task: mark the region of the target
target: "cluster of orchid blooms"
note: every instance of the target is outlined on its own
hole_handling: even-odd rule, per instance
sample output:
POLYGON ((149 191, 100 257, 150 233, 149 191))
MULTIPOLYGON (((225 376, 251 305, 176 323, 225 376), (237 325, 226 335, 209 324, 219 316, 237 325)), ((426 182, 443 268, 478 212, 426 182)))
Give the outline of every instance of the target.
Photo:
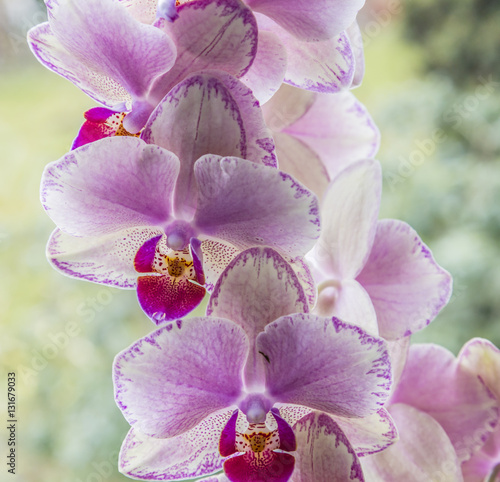
POLYGON ((394 219, 378 220, 382 181, 380 164, 375 159, 380 135, 369 114, 350 92, 363 78, 363 52, 355 17, 364 0, 46 0, 49 21, 30 30, 29 43, 35 55, 45 66, 71 81, 101 105, 90 109, 69 153, 47 166, 42 179, 41 203, 57 226, 48 243, 48 259, 64 275, 135 291, 143 311, 159 328, 116 356, 114 368, 115 400, 131 427, 120 454, 119 470, 130 477, 145 480, 204 480, 212 482, 449 481, 478 482, 500 480, 500 351, 485 339, 469 341, 457 358, 437 344, 409 345, 410 335, 429 324, 450 299, 451 279, 410 225, 394 219), (209 295, 206 316, 183 319, 209 295))

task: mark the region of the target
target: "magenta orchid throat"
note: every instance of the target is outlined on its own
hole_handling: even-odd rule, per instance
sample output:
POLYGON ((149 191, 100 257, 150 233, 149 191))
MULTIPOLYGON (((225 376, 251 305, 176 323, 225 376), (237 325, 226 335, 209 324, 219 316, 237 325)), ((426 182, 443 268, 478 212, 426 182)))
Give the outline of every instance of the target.
POLYGON ((381 135, 369 113, 352 92, 364 76, 364 54, 356 15, 365 2, 358 0, 45 0, 49 20, 29 30, 28 43, 40 63, 74 84, 100 105, 90 107, 68 153, 46 166, 41 183, 41 203, 56 227, 47 244, 48 261, 65 276, 135 291, 140 306, 156 329, 117 355, 112 369, 116 403, 131 427, 120 451, 118 471, 138 480, 229 482, 430 482, 494 482, 500 473, 500 351, 487 340, 471 339, 457 357, 435 344, 410 344, 411 335, 429 325, 450 300, 453 280, 413 229, 402 220, 378 220, 382 191, 382 166, 375 158, 381 135))

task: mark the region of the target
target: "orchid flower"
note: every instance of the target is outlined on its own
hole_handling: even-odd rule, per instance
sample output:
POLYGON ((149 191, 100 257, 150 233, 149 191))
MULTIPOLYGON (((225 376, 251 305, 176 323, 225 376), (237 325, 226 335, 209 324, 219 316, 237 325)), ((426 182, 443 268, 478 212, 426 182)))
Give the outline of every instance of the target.
POLYGON ((273 481, 330 480, 334 474, 356 474, 355 480, 363 480, 355 450, 349 440, 349 430, 355 437, 362 417, 375 417, 381 409, 390 388, 391 372, 385 342, 335 318, 323 318, 307 313, 292 313, 298 310, 308 311, 308 302, 293 270, 278 253, 268 248, 252 248, 240 254, 223 273, 212 296, 209 309, 211 316, 171 322, 116 356, 114 373, 116 401, 132 427, 120 454, 120 471, 136 478, 158 480, 179 480, 216 474, 222 467, 230 481, 262 480, 273 481), (254 287, 258 296, 247 297, 254 287), (239 317, 232 322, 227 316, 239 317))
MULTIPOLYGON (((174 86, 193 73, 210 69, 218 69, 238 77, 246 75, 257 55, 258 31, 256 21, 251 11, 238 0, 203 1, 179 6, 175 23, 161 18, 156 21, 152 13, 153 2, 106 0, 46 0, 49 21, 31 29, 28 36, 30 46, 38 60, 48 68, 68 79, 96 101, 114 111, 128 113, 122 121, 125 131, 136 133, 142 129, 151 113, 161 100, 174 86)), ((282 82, 286 66, 285 54, 280 43, 269 35, 261 42, 259 58, 264 54, 273 70, 267 70, 260 60, 257 64, 264 72, 255 71, 246 79, 250 86, 255 81, 255 91, 264 90, 270 97, 282 82)))
MULTIPOLYGON (((500 350, 486 339, 475 338, 466 343, 458 355, 458 360, 463 368, 473 374, 477 375, 490 391, 500 406, 500 350)), ((474 453, 471 458, 462 464, 463 477, 465 482, 495 482, 499 480, 500 474, 500 423, 498 423, 493 431, 481 439, 482 445, 479 450, 474 453)))
POLYGON ((344 168, 358 160, 373 158, 379 149, 380 134, 372 119, 364 106, 348 91, 333 95, 313 93, 284 84, 272 98, 262 108, 266 123, 272 131, 276 146, 280 168, 292 175, 310 189, 321 199, 328 187, 330 181, 344 168))
POLYGON ((322 207, 322 233, 312 252, 308 256, 315 279, 319 283, 317 313, 324 316, 333 315, 359 325, 371 333, 378 334, 388 340, 396 340, 422 329, 431 321, 446 304, 451 294, 451 276, 436 263, 429 249, 410 226, 399 220, 378 220, 382 182, 380 164, 373 160, 365 160, 353 164, 342 171, 334 179, 323 200, 322 207))
POLYGON ((259 110, 247 88, 227 74, 219 75, 200 74, 190 77, 173 89, 156 110, 140 138, 126 136, 105 138, 74 150, 46 168, 42 181, 42 204, 58 227, 49 241, 48 256, 55 267, 67 275, 123 288, 136 288, 140 305, 155 322, 181 317, 198 305, 205 293, 204 281, 213 286, 218 275, 238 251, 260 244, 273 246, 292 259, 305 254, 319 234, 318 208, 315 196, 286 174, 274 168, 273 144, 262 121, 259 110))
POLYGON ((369 480, 424 482, 439 480, 462 481, 461 463, 469 459, 482 445, 498 422, 500 403, 491 394, 475 371, 465 367, 466 347, 458 358, 441 346, 430 344, 411 345, 400 379, 395 379, 391 396, 386 405, 387 409, 396 422, 400 439, 384 451, 361 459, 364 472, 369 480))
MULTIPOLYGON (((319 413, 308 407, 313 403, 309 400, 301 406, 277 404, 266 418, 268 425, 275 426, 274 416, 279 415, 286 423, 281 422, 280 437, 291 442, 281 445, 275 438, 276 434, 267 426, 252 426, 244 436, 247 424, 242 413, 229 409, 222 413, 207 418, 196 427, 181 435, 168 439, 149 436, 136 423, 125 440, 120 457, 120 469, 123 473, 140 479, 175 480, 213 473, 221 468, 224 454, 232 455, 238 447, 243 454, 228 464, 231 473, 231 464, 238 466, 259 458, 248 444, 248 440, 262 440, 267 437, 270 445, 261 448, 272 452, 273 448, 291 449, 293 433, 297 442, 293 480, 337 480, 331 474, 337 474, 340 481, 351 473, 360 474, 357 455, 378 452, 394 442, 396 434, 391 418, 383 408, 364 418, 350 418, 319 413), (223 454, 217 453, 222 433, 224 437, 223 454), (238 423, 238 435, 234 439, 234 423, 238 423)), ((247 347, 245 364, 239 372, 248 397, 242 406, 251 412, 262 400, 263 388, 271 377, 268 359, 276 363, 278 358, 254 341, 273 324, 276 318, 292 320, 295 325, 300 320, 308 331, 318 325, 319 318, 307 314, 309 306, 301 284, 290 265, 275 251, 269 248, 251 248, 238 255, 223 272, 212 294, 207 311, 210 323, 223 319, 232 319, 243 331, 247 347)), ((297 387, 314 376, 310 372, 327 371, 328 362, 302 356, 294 352, 300 357, 293 366, 302 364, 297 373, 297 387)), ((310 333, 300 342, 306 350, 322 350, 310 333)), ((274 469, 279 462, 274 455, 262 453, 260 458, 274 460, 274 469)), ((294 461, 284 455, 281 462, 292 470, 294 461)), ((223 357, 211 370, 221 366, 234 366, 223 357)), ((274 339, 279 343, 288 336, 281 329, 274 339)), ((275 480, 268 472, 258 480, 275 480)), ((281 384, 281 375, 276 374, 274 384, 281 384)), ((347 355, 340 363, 350 363, 351 355, 347 355)))

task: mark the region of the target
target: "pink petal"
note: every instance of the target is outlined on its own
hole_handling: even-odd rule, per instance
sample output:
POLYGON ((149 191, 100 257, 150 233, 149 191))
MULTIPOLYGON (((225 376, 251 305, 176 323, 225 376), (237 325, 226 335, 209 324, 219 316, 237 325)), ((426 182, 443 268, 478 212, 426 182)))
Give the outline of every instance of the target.
POLYGON ((303 40, 312 41, 322 40, 330 38, 344 30, 353 22, 358 12, 364 4, 364 0, 317 0, 313 1, 307 0, 244 0, 254 10, 268 16, 278 23, 291 34, 303 40))
POLYGON ((89 281, 122 288, 136 288, 138 274, 134 267, 134 259, 139 248, 149 239, 162 234, 161 229, 144 227, 125 230, 102 237, 76 237, 68 235, 57 229, 53 232, 47 247, 47 257, 52 266, 65 275, 89 281))
POLYGON ((428 248, 421 240, 415 231, 406 223, 395 220, 378 221, 374 243, 369 257, 363 269, 357 278, 370 295, 376 311, 381 336, 388 339, 395 339, 407 336, 427 326, 447 303, 451 295, 451 275, 437 264, 428 248))
POLYGON ((164 275, 158 276, 150 275, 148 276, 139 276, 137 283, 137 294, 140 306, 149 318, 157 324, 181 318, 193 310, 200 304, 204 297, 205 293, 205 288, 187 279, 179 279, 164 275))
POLYGON ((121 448, 119 460, 119 471, 129 477, 144 480, 182 480, 206 476, 221 471, 223 460, 218 451, 218 439, 224 425, 231 414, 233 410, 226 410, 210 416, 188 431, 175 437, 164 439, 150 437, 133 428, 129 432, 121 448))
POLYGON ((320 318, 311 314, 297 314, 280 318, 265 327, 265 331, 258 336, 257 341, 258 350, 266 360, 266 381, 268 392, 277 402, 300 405, 346 417, 361 417, 369 415, 379 410, 386 400, 391 383, 391 372, 386 345, 383 340, 370 336, 359 328, 342 322, 336 319, 320 318))
POLYGON ((197 190, 193 168, 195 161, 206 154, 241 157, 259 163, 275 166, 274 144, 270 132, 265 125, 259 106, 249 89, 236 79, 222 72, 216 73, 212 72, 193 75, 176 86, 165 98, 154 112, 141 136, 148 143, 158 145, 176 154, 181 160, 181 170, 176 187, 175 204, 177 212, 191 215, 195 207, 197 190))
POLYGON ((364 77, 365 65, 364 57, 363 40, 361 31, 357 21, 354 21, 346 30, 354 55, 356 67, 355 68, 355 72, 351 88, 354 88, 360 86, 364 77))
POLYGON ((170 323, 138 341, 115 357, 114 372, 115 398, 126 419, 133 427, 150 436, 164 438, 180 435, 194 427, 208 417, 223 409, 230 408, 240 397, 242 387, 241 372, 248 353, 248 341, 242 329, 230 321, 207 317, 191 319, 170 323))
POLYGON ((142 23, 151 24, 155 21, 157 8, 158 0, 117 0, 126 7, 128 12, 137 20, 142 23))
POLYGON ((442 427, 429 415, 410 406, 402 404, 397 404, 390 407, 390 412, 396 423, 400 437, 399 441, 384 451, 361 459, 363 470, 368 480, 390 482, 427 482, 437 480, 459 482, 463 481, 458 460, 454 448, 442 427))
POLYGON ((66 233, 77 236, 102 236, 125 229, 142 226, 163 226, 170 220, 171 200, 175 181, 179 171, 179 162, 175 155, 159 147, 147 145, 139 139, 131 137, 113 137, 100 140, 70 152, 61 159, 47 166, 42 177, 41 195, 42 203, 52 220, 66 233))
POLYGON ((229 319, 240 325, 245 331, 251 343, 251 348, 245 370, 245 381, 248 386, 258 385, 264 382, 263 363, 263 357, 257 353, 254 341, 267 324, 284 315, 300 312, 308 312, 309 308, 304 292, 291 266, 275 251, 269 248, 253 248, 243 252, 233 259, 220 277, 211 296, 207 309, 207 315, 229 319))
POLYGON ((362 269, 370 253, 375 235, 381 195, 381 169, 379 163, 371 160, 358 162, 343 170, 333 181, 323 200, 322 215, 322 231, 321 236, 316 245, 314 255, 318 271, 324 273, 328 279, 332 277, 339 280, 355 278, 362 269))
POLYGON ((369 416, 361 418, 352 418, 334 417, 335 421, 346 436, 358 456, 362 457, 382 451, 398 441, 398 434, 396 426, 389 413, 385 408, 381 408, 379 411, 369 416))
POLYGON ((203 255, 203 268, 206 280, 205 287, 208 292, 212 292, 217 281, 223 271, 240 251, 229 243, 207 239, 204 239, 201 244, 201 248, 203 255))
POLYGON ((257 54, 258 36, 257 23, 250 9, 238 0, 220 0, 216 2, 205 0, 183 2, 177 9, 178 17, 173 21, 160 20, 157 25, 161 29, 172 39, 177 47, 177 56, 175 64, 169 72, 157 80, 152 89, 152 95, 158 103, 171 89, 193 73, 211 70, 220 70, 237 77, 243 76, 249 69, 257 54))
POLYGON ((359 460, 350 442, 337 423, 326 413, 314 412, 299 420, 293 427, 297 440, 298 445, 296 466, 293 476, 293 482, 332 481, 353 481, 364 482, 363 474, 359 460))
POLYGON ((270 167, 260 165, 242 159, 213 156, 205 156, 195 163, 195 175, 198 186, 198 205, 194 221, 200 232, 208 236, 228 242, 241 249, 257 245, 267 245, 291 257, 302 256, 311 248, 319 232, 318 210, 316 197, 287 174, 270 167))
POLYGON ((442 426, 454 446, 460 461, 467 460, 483 443, 486 437, 496 424, 498 419, 499 405, 476 375, 465 369, 451 353, 438 345, 422 344, 423 345, 411 345, 407 362, 399 383, 391 398, 391 403, 404 403, 430 415, 442 426))
POLYGON ((259 454, 258 458, 255 453, 250 451, 241 455, 237 455, 224 461, 224 472, 231 482, 255 482, 259 481, 274 482, 285 482, 289 480, 294 469, 294 464, 295 460, 293 456, 286 453, 277 453, 272 451, 268 451, 259 454))
POLYGON ((497 428, 494 432, 489 435, 485 443, 481 449, 473 454, 471 458, 462 464, 462 471, 465 482, 484 482, 485 480, 489 482, 497 482, 500 471, 500 430, 497 428), (493 477, 494 473, 497 477, 493 477))

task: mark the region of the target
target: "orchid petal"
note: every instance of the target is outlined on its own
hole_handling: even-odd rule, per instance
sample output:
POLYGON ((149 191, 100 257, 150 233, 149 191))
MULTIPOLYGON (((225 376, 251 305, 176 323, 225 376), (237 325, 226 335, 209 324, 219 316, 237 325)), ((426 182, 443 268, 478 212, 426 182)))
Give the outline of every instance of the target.
POLYGON ((131 137, 113 137, 100 140, 70 152, 61 159, 47 166, 42 177, 41 195, 42 203, 48 214, 63 232, 76 236, 99 236, 138 226, 162 226, 170 219, 171 197, 179 169, 179 162, 175 155, 159 147, 146 144, 139 139, 131 137))
POLYGON ((306 297, 298 279, 290 265, 275 251, 269 248, 253 248, 245 251, 232 260, 220 277, 211 296, 207 309, 207 315, 229 319, 241 326, 245 331, 251 343, 251 348, 245 370, 245 381, 248 386, 263 384, 265 378, 263 371, 263 358, 252 345, 258 334, 263 331, 267 324, 282 316, 299 312, 308 312, 309 308, 306 297))
MULTIPOLYGON (((155 21, 157 8, 158 0, 117 0, 126 7, 128 12, 137 20, 142 23, 151 24, 155 21)), ((168 0, 174 3, 175 6, 175 0, 168 0)))
POLYGON ((141 136, 147 143, 161 146, 176 154, 181 160, 181 170, 176 187, 175 202, 175 212, 191 214, 195 208, 197 188, 193 170, 194 163, 202 156, 206 154, 241 157, 259 163, 276 166, 273 141, 269 130, 265 125, 258 104, 249 89, 236 79, 222 72, 207 72, 194 75, 180 83, 167 95, 154 112, 141 136))
POLYGON ((68 235, 58 229, 53 232, 47 247, 47 257, 54 268, 67 276, 82 279, 93 282, 123 288, 136 289, 138 273, 134 268, 134 259, 139 248, 149 239, 162 234, 161 229, 145 227, 141 227, 120 231, 103 237, 76 237, 68 235))
POLYGON ((334 95, 326 94, 316 94, 313 103, 304 115, 284 129, 286 133, 304 142, 320 156, 332 180, 342 169, 361 159, 369 159, 374 157, 378 150, 380 142, 380 133, 373 120, 366 109, 351 92, 341 92, 334 95))
POLYGON ((362 457, 382 451, 393 444, 398 441, 398 432, 395 424, 391 416, 385 408, 381 408, 379 411, 369 416, 361 418, 351 418, 335 417, 335 421, 347 437, 350 443, 354 448, 357 455, 362 457))
POLYGON ((288 175, 273 168, 256 164, 242 159, 213 156, 205 156, 195 163, 195 175, 198 186, 198 207, 193 221, 201 232, 208 236, 226 241, 241 249, 257 245, 266 245, 292 257, 304 255, 307 250, 311 248, 319 232, 318 210, 316 197, 288 175))
POLYGON ((497 428, 495 432, 491 433, 484 444, 479 451, 475 452, 471 458, 462 464, 462 471, 465 482, 482 482, 486 481, 491 482, 495 482, 499 479, 494 478, 493 474, 499 475, 500 471, 500 430, 497 428))
POLYGON ((356 481, 361 482, 365 481, 359 460, 350 442, 337 423, 325 413, 314 412, 299 420, 293 427, 297 440, 296 466, 291 482, 332 481, 356 481))
POLYGON ((194 73, 208 70, 221 70, 237 77, 243 76, 251 66, 257 53, 258 37, 258 30, 256 21, 250 9, 238 0, 220 0, 216 2, 204 0, 193 2, 184 2, 176 8, 178 16, 175 21, 161 20, 156 25, 172 39, 177 47, 177 56, 175 64, 172 69, 158 80, 152 88, 152 95, 158 102, 175 86, 188 76, 194 73))
POLYGON ((411 345, 406 365, 398 385, 391 398, 391 403, 406 403, 432 416, 443 428, 454 446, 460 461, 467 460, 483 443, 487 435, 498 422, 499 405, 476 375, 465 369, 449 351, 436 344, 411 345))
POLYGON ((357 278, 371 297, 376 312, 381 336, 388 339, 397 339, 420 330, 429 324, 446 304, 451 296, 451 275, 437 264, 428 248, 410 226, 402 221, 392 220, 378 221, 372 250, 366 264, 357 278))
POLYGON ((353 81, 351 87, 352 89, 361 85, 364 75, 365 67, 363 41, 362 34, 358 22, 354 21, 346 30, 354 55, 355 61, 356 66, 353 81))
POLYGON ((462 482, 463 480, 460 470, 460 464, 457 458, 454 448, 442 427, 429 415, 405 404, 392 405, 389 410, 397 425, 400 435, 400 441, 380 453, 360 459, 362 466, 368 480, 382 480, 386 482, 427 482, 435 480, 462 482))
POLYGON ((318 155, 305 143, 285 133, 275 133, 274 138, 276 145, 276 151, 278 158, 279 168, 291 175, 314 193, 321 199, 328 186, 330 179, 322 162, 318 155))
POLYGON ((137 283, 137 294, 140 306, 151 320, 157 324, 183 317, 197 307, 203 299, 205 294, 205 288, 187 279, 179 279, 165 275, 157 276, 150 275, 148 276, 139 276, 137 283))
POLYGON ((225 410, 217 413, 206 418, 192 429, 180 435, 165 439, 150 437, 133 428, 129 432, 121 448, 119 460, 119 468, 120 472, 130 477, 143 480, 183 480, 211 475, 221 471, 223 460, 218 451, 218 439, 223 428, 233 410, 225 410))
POLYGON ((354 21, 358 12, 364 4, 364 0, 317 0, 313 2, 309 0, 244 0, 252 9, 269 17, 278 23, 292 35, 307 41, 316 41, 330 38, 344 30, 354 21))
POLYGON ((358 162, 343 170, 333 181, 323 200, 322 217, 322 232, 315 248, 316 262, 319 270, 340 280, 355 278, 363 267, 370 253, 375 235, 381 195, 381 169, 379 163, 371 160, 358 162))
POLYGON ((135 428, 148 435, 161 438, 177 436, 193 428, 207 417, 218 411, 233 406, 240 396, 242 388, 241 374, 248 352, 248 341, 242 329, 230 321, 212 318, 192 318, 187 320, 172 322, 143 338, 116 356, 114 367, 115 398, 127 421, 135 428))
POLYGON ((266 360, 266 384, 269 393, 276 401, 304 406, 345 417, 363 417, 378 411, 387 398, 391 383, 391 372, 386 343, 381 339, 370 336, 358 327, 344 323, 337 319, 322 318, 309 314, 295 314, 278 319, 265 327, 265 331, 258 336, 257 341, 258 350, 266 360))
POLYGON ((240 251, 229 243, 215 240, 206 239, 201 242, 201 248, 203 255, 203 269, 206 280, 205 287, 208 292, 212 292, 217 281, 221 274, 231 261, 240 251))
POLYGON ((224 463, 224 472, 231 481, 236 482, 254 482, 258 481, 275 482, 288 482, 294 469, 295 458, 291 455, 286 453, 279 453, 271 451, 267 451, 265 455, 259 454, 250 451, 227 459, 224 463))
POLYGON ((272 33, 273 32, 259 31, 257 54, 249 71, 239 79, 252 89, 253 94, 261 104, 267 102, 280 87, 284 79, 287 67, 287 55, 286 50, 277 36, 272 33))
POLYGON ((120 124, 120 118, 121 114, 109 109, 101 107, 95 107, 85 112, 84 115, 85 120, 79 131, 77 136, 73 142, 71 149, 72 150, 105 137, 110 137, 115 135, 120 124))

